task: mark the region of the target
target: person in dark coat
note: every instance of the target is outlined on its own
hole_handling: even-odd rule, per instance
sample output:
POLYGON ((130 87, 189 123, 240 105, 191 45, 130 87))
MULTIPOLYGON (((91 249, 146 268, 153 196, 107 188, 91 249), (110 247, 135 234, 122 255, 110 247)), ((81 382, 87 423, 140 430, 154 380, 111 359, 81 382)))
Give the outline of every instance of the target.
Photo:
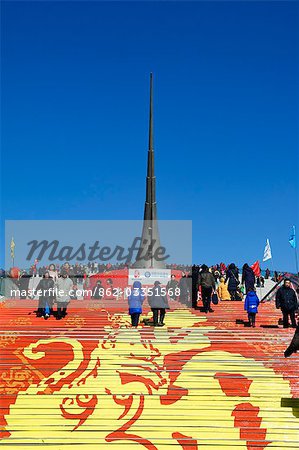
POLYGON ((294 353, 296 353, 299 349, 299 321, 298 323, 295 332, 295 333, 290 344, 286 350, 285 349, 284 356, 285 358, 289 357, 294 353))
POLYGON ((149 296, 148 297, 148 302, 150 306, 153 313, 153 325, 156 326, 160 327, 165 325, 164 322, 165 315, 166 313, 166 309, 169 309, 169 305, 168 302, 166 295, 163 294, 161 286, 159 281, 154 281, 153 295, 149 296))
POLYGON ((145 297, 142 288, 141 282, 137 281, 136 280, 133 284, 133 288, 131 293, 128 297, 129 309, 129 313, 131 317, 131 323, 133 327, 137 327, 139 322, 139 318, 142 312, 142 305, 145 297))
POLYGON ((52 315, 53 313, 54 290, 54 281, 50 276, 48 271, 46 271, 43 276, 43 279, 39 283, 36 288, 37 293, 40 289, 41 293, 39 296, 39 301, 37 313, 37 317, 44 317, 44 319, 48 319, 51 313, 52 315))
POLYGON ((104 288, 103 288, 101 280, 97 280, 95 287, 93 288, 92 295, 92 299, 102 300, 104 292, 104 288))
POLYGON ((234 263, 231 263, 227 269, 225 283, 228 281, 228 290, 233 301, 237 299, 237 293, 238 287, 240 283, 239 280, 239 273, 238 269, 234 263))
POLYGON ((276 308, 281 309, 283 317, 283 327, 288 329, 289 325, 289 316, 290 318, 292 327, 296 328, 295 312, 298 307, 298 303, 296 294, 294 290, 291 286, 291 282, 290 279, 286 278, 283 285, 278 290, 276 294, 276 308))
POLYGON ((176 280, 176 277, 173 273, 171 276, 171 280, 167 283, 166 290, 167 295, 173 300, 176 300, 177 296, 179 282, 176 280))
POLYGON ((73 281, 73 284, 76 284, 76 277, 74 277, 74 273, 73 269, 70 265, 69 262, 65 262, 61 268, 61 273, 66 272, 68 277, 73 281))
POLYGON ((6 277, 5 271, 4 269, 0 269, 0 298, 3 297, 4 297, 5 293, 5 275, 6 277))
POLYGON ((215 291, 216 286, 215 279, 213 275, 209 270, 208 265, 207 267, 204 263, 201 268, 201 272, 199 274, 198 281, 198 285, 201 286, 202 299, 204 310, 202 311, 206 313, 209 312, 213 312, 213 310, 210 305, 211 305, 211 299, 213 291, 215 291))
POLYGON ((107 283, 107 287, 105 295, 106 300, 107 299, 115 299, 115 289, 113 285, 113 280, 110 278, 108 278, 106 282, 107 283))
POLYGON ((19 282, 19 288, 21 293, 20 296, 21 299, 25 299, 28 297, 29 283, 31 277, 30 276, 26 271, 24 271, 21 276, 19 282))
POLYGON ((197 306, 198 285, 199 267, 200 266, 193 265, 192 268, 192 307, 194 308, 198 307, 197 306))
POLYGON ((241 284, 244 285, 245 283, 246 294, 250 291, 251 291, 255 289, 255 275, 253 270, 247 263, 243 265, 242 274, 242 279, 241 284))
POLYGON ((192 286, 189 286, 189 280, 187 277, 185 272, 182 272, 182 277, 179 282, 180 298, 180 302, 183 304, 187 305, 189 301, 190 297, 191 291, 192 286))

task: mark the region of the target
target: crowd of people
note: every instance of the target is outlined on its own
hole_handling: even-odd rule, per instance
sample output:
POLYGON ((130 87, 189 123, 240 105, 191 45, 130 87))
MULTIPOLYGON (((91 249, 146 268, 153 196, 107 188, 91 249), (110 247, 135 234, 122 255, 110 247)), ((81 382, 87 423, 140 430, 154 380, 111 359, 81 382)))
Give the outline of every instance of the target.
MULTIPOLYGON (((152 311, 152 320, 147 320, 146 325, 163 328, 166 312, 170 307, 170 301, 174 300, 191 307, 200 309, 206 314, 214 312, 211 304, 216 304, 220 301, 239 301, 244 300, 244 309, 248 315, 248 325, 254 328, 256 324, 256 316, 260 302, 256 288, 263 287, 266 280, 270 278, 277 283, 284 282, 276 291, 276 307, 282 311, 282 324, 284 328, 292 327, 296 328, 295 335, 285 353, 285 358, 299 350, 299 326, 296 322, 296 313, 298 309, 298 285, 296 293, 292 287, 290 279, 284 277, 284 274, 275 272, 272 275, 269 269, 264 272, 264 276, 257 274, 247 263, 243 265, 241 273, 235 263, 230 263, 227 267, 223 262, 209 267, 205 264, 189 266, 172 264, 167 267, 177 274, 172 273, 165 290, 159 281, 154 282, 152 296, 147 296, 140 281, 135 281, 127 298, 132 327, 138 326, 142 312, 143 303, 146 298, 152 311)), ((115 270, 127 269, 131 267, 124 264, 98 264, 94 263, 82 264, 77 263, 72 265, 67 262, 62 265, 54 264, 37 267, 38 260, 28 271, 19 271, 18 275, 0 270, 0 281, 7 277, 12 277, 22 293, 20 298, 26 298, 30 279, 38 277, 36 291, 40 291, 36 315, 46 320, 52 315, 59 321, 67 315, 67 307, 71 299, 75 299, 77 294, 71 294, 81 282, 85 288, 89 286, 90 278, 95 274, 99 274, 115 270), (54 309, 55 302, 58 307, 54 309)), ((103 294, 102 280, 98 278, 92 288, 91 299, 103 299, 103 294)), ((113 289, 113 280, 109 278, 105 280, 107 286, 113 289)))
MULTIPOLYGON (((83 278, 84 276, 88 276, 99 273, 102 273, 114 270, 119 270, 132 268, 133 264, 123 263, 114 263, 116 264, 106 263, 89 262, 84 264, 80 263, 72 264, 68 263, 68 270, 70 276, 75 276, 79 278, 83 278)), ((34 276, 38 276, 42 277, 46 271, 50 270, 50 266, 54 266, 56 271, 59 272, 61 268, 65 266, 65 263, 60 265, 59 263, 55 264, 45 265, 39 265, 39 261, 35 260, 34 264, 32 264, 28 270, 24 269, 23 274, 30 277, 34 276)), ((189 273, 192 269, 192 265, 174 264, 170 264, 166 265, 167 269, 184 271, 189 273)), ((5 275, 9 276, 9 272, 5 275)))
POLYGON ((55 316, 58 321, 67 315, 67 306, 71 298, 70 293, 73 287, 73 281, 70 279, 66 270, 62 268, 59 278, 57 272, 53 270, 46 271, 37 286, 35 291, 40 292, 37 313, 37 317, 42 317, 47 320, 51 315, 55 316), (54 312, 54 300, 57 304, 57 308, 54 312), (58 295, 55 294, 55 285, 57 290, 58 295))
MULTIPOLYGON (((173 273, 163 293, 159 281, 154 281, 154 288, 152 296, 146 296, 139 280, 134 282, 132 291, 128 296, 129 311, 133 328, 138 325, 143 303, 146 297, 154 315, 151 324, 155 326, 163 326, 166 312, 169 307, 169 300, 175 300, 185 305, 195 308, 199 308, 206 314, 214 312, 212 304, 216 304, 220 301, 242 301, 245 295, 244 308, 248 314, 248 322, 250 327, 255 327, 257 313, 260 300, 255 289, 264 286, 265 280, 271 277, 270 269, 266 269, 264 276, 255 273, 253 269, 247 263, 243 265, 241 273, 235 263, 230 263, 227 267, 223 262, 209 267, 205 264, 189 266, 177 265, 173 264, 168 267, 177 273, 182 271, 179 277, 173 273)), ((21 298, 26 298, 30 279, 35 276, 42 277, 35 289, 43 291, 38 300, 37 316, 47 319, 53 314, 58 321, 67 315, 67 306, 71 299, 75 299, 74 289, 81 282, 85 288, 89 286, 90 276, 128 267, 122 264, 101 264, 89 263, 84 265, 77 263, 72 265, 67 262, 61 266, 57 264, 37 267, 37 260, 28 273, 22 270, 15 281, 18 285, 21 293, 21 298), (54 312, 54 303, 58 305, 54 312), (56 286, 56 293, 53 291, 56 286)), ((289 326, 296 327, 295 313, 298 308, 298 299, 289 279, 285 279, 283 284, 276 292, 276 307, 282 310, 282 321, 284 329, 289 326)), ((92 289, 91 299, 103 299, 103 282, 98 278, 92 289)), ((274 271, 272 280, 279 283, 284 276, 274 271)), ((106 281, 106 285, 113 289, 113 280, 109 277, 106 281)), ((2 271, 0 278, 7 275, 2 271)))
POLYGON ((243 266, 241 275, 236 264, 231 263, 227 266, 223 263, 210 267, 204 264, 200 266, 193 266, 191 275, 192 279, 192 306, 196 308, 198 299, 198 295, 201 296, 204 308, 204 312, 213 312, 210 307, 212 294, 216 291, 220 300, 225 301, 229 300, 234 301, 239 301, 243 299, 244 294, 246 294, 251 290, 255 290, 256 287, 264 287, 265 278, 260 274, 256 275, 251 267, 246 262, 243 266))
MULTIPOLYGON (((187 275, 184 271, 180 280, 176 280, 176 276, 173 274, 166 287, 166 295, 162 295, 159 282, 155 282, 154 287, 155 294, 149 298, 149 304, 153 312, 153 326, 164 326, 165 311, 170 308, 168 299, 178 300, 185 305, 190 299, 194 308, 197 308, 202 303, 201 311, 205 313, 211 313, 215 311, 211 308, 212 298, 216 296, 216 304, 220 301, 236 301, 243 300, 245 295, 244 305, 244 309, 247 313, 249 327, 255 328, 256 324, 256 318, 260 301, 256 289, 263 281, 260 276, 256 276, 253 270, 248 264, 244 264, 241 275, 235 263, 231 263, 228 267, 219 266, 209 267, 204 264, 200 266, 193 266, 193 270, 187 275), (177 287, 179 292, 177 296, 175 294, 177 287), (167 295, 171 288, 172 295, 167 295)), ((276 308, 281 309, 282 315, 283 327, 288 328, 289 326, 296 328, 296 323, 295 314, 299 307, 298 299, 295 291, 291 286, 291 280, 285 277, 283 285, 279 287, 276 293, 276 308)), ((134 292, 128 297, 129 305, 129 311, 132 321, 132 326, 135 327, 139 324, 139 318, 142 311, 142 305, 145 298, 142 288, 141 283, 136 281, 133 286, 134 292)), ((271 274, 266 274, 267 279, 271 274)))

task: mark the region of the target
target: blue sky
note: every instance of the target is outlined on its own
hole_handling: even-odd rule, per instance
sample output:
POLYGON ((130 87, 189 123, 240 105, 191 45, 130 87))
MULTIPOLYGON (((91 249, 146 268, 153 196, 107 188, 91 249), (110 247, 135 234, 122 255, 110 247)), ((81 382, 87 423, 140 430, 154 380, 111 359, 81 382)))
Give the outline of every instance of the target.
POLYGON ((294 252, 288 242, 291 225, 298 224, 298 163, 299 75, 298 2, 89 2, 2 2, 2 83, 2 134, 1 188, 2 200, 1 230, 5 219, 90 219, 129 220, 142 218, 144 208, 148 118, 149 73, 154 72, 154 105, 157 190, 159 219, 193 220, 193 261, 211 263, 221 261, 242 263, 261 259, 266 239, 271 239, 274 266, 280 270, 294 270, 294 252))

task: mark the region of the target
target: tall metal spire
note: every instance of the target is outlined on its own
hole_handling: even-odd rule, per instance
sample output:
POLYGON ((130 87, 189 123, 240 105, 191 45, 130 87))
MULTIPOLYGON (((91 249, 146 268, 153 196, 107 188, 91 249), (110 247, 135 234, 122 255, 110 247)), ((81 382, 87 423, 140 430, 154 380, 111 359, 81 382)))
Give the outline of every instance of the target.
POLYGON ((153 125, 153 75, 151 72, 150 77, 150 99, 149 122, 149 140, 147 164, 146 191, 146 196, 144 212, 144 219, 142 235, 140 247, 134 267, 141 268, 164 268, 165 266, 164 262, 158 261, 155 257, 156 249, 160 247, 160 242, 157 219, 156 187, 156 178, 154 172, 154 148, 153 125))
POLYGON ((146 198, 144 214, 144 220, 156 220, 156 179, 154 173, 154 150, 153 143, 154 145, 153 132, 153 75, 151 72, 150 77, 150 99, 149 122, 149 135, 148 158, 147 168, 146 191, 146 198))
POLYGON ((153 127, 153 75, 154 74, 150 73, 150 102, 149 121, 149 150, 151 150, 153 151, 153 127))

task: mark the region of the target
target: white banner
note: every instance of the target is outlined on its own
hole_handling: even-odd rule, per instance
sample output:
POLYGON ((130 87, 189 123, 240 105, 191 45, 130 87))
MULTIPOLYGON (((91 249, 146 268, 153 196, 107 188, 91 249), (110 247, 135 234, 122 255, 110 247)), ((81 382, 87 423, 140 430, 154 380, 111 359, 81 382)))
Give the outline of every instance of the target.
POLYGON ((128 285, 132 285, 136 281, 140 281, 144 285, 154 285, 154 281, 159 281, 162 285, 166 285, 171 278, 171 269, 129 269, 129 274, 128 285))
POLYGON ((269 239, 267 239, 266 244, 264 251, 263 262, 264 262, 272 258, 272 256, 270 244, 269 239))

